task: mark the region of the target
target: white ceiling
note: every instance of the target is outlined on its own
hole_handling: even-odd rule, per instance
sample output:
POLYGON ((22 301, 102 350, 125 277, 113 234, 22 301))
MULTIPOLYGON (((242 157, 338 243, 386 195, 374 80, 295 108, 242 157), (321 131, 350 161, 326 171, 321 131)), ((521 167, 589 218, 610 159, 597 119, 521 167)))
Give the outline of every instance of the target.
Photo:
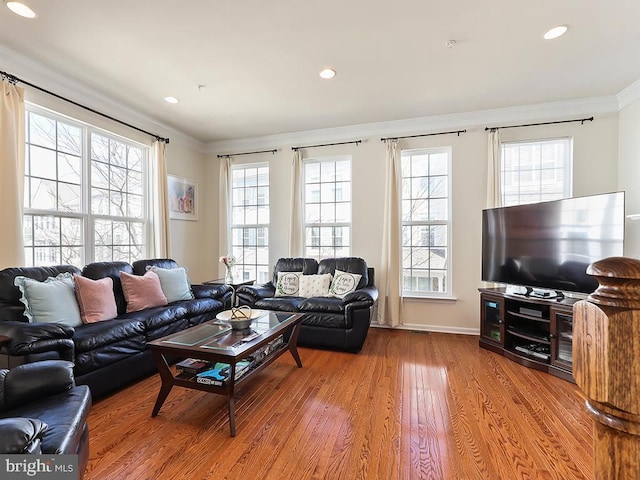
POLYGON ((640 0, 491 0, 483 2, 476 0, 322 0, 146 0, 26 0, 39 16, 34 20, 21 19, 0 5, 0 44, 168 126, 206 142, 532 104, 614 95, 640 78, 640 0), (571 27, 565 36, 549 42, 541 38, 545 30, 562 23, 571 27), (332 81, 319 79, 318 72, 327 65, 339 72, 332 81), (171 94, 182 101, 171 106, 162 99, 171 94), (452 38, 457 42, 451 49, 444 44, 452 38))

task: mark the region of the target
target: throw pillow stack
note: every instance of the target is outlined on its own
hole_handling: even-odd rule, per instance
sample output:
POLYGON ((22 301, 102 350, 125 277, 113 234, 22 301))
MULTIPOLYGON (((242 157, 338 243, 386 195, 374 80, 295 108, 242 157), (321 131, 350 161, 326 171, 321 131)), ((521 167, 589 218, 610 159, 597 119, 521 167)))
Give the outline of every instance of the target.
MULTIPOLYGON (((25 305, 24 315, 30 323, 61 323, 72 327, 117 318, 117 308, 113 290, 113 280, 109 277, 95 280, 69 273, 62 273, 54 277, 50 277, 42 282, 22 276, 15 277, 14 283, 20 290, 22 294, 20 301, 25 305)), ((153 266, 142 276, 120 272, 120 278, 127 305, 127 313, 164 305, 181 300, 189 300, 194 298, 187 275, 186 268, 165 269, 153 266)))
POLYGON ((334 275, 329 274, 305 275, 301 272, 278 272, 277 281, 275 288, 275 296, 316 297, 331 297, 344 298, 347 294, 356 290, 362 275, 335 270, 334 275))

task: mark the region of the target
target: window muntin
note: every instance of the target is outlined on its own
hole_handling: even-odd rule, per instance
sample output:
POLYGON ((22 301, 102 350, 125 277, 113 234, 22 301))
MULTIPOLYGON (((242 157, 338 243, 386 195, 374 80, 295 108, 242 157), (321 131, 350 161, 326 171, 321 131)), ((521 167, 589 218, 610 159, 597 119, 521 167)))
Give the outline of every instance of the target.
POLYGON ((146 234, 148 226, 145 185, 148 148, 96 129, 90 126, 35 107, 28 107, 26 114, 25 195, 24 236, 26 265, 72 264, 81 267, 87 262, 119 260, 129 262, 146 257, 146 234))
POLYGON ((553 200, 571 197, 572 193, 572 138, 555 138, 550 139, 515 142, 505 142, 501 144, 501 186, 503 206, 507 206, 553 200))
POLYGON ((351 157, 342 156, 319 159, 309 159, 304 161, 304 226, 305 256, 317 259, 349 256, 351 241, 351 157))
POLYGON ((451 229, 450 210, 450 164, 451 152, 450 148, 430 148, 432 149, 404 150, 401 155, 402 175, 402 223, 403 291, 404 295, 429 296, 439 296, 450 295, 450 233, 451 229))
POLYGON ((257 165, 237 165, 232 167, 232 183, 231 204, 232 214, 231 237, 231 250, 237 261, 236 267, 241 273, 241 280, 255 280, 259 283, 265 283, 270 280, 269 259, 269 225, 270 221, 269 174, 269 164, 259 164, 257 165))

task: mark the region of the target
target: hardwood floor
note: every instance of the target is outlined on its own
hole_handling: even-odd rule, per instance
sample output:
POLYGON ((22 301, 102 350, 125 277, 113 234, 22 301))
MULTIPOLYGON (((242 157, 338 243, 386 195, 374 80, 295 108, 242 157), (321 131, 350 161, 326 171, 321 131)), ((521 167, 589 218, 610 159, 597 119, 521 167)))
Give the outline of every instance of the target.
POLYGON ((583 398, 574 384, 519 365, 478 347, 478 337, 371 329, 363 350, 358 355, 300 348, 304 368, 298 369, 288 353, 239 390, 236 401, 237 437, 230 437, 225 397, 174 387, 157 418, 149 417, 161 382, 157 374, 94 404, 90 417, 90 460, 84 479, 292 479, 438 480, 443 479, 592 479, 592 424, 583 407, 583 398))

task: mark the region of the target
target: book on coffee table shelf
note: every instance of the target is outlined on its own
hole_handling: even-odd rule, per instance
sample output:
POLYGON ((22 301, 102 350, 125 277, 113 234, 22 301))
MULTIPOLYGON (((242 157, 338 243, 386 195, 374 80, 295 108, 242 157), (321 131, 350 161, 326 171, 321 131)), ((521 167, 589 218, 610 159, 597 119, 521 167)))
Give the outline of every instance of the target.
POLYGON ((176 369, 179 374, 184 374, 194 376, 203 371, 207 370, 211 366, 210 362, 205 361, 198 359, 188 358, 176 363, 176 369))
MULTIPOLYGON (((213 367, 201 372, 196 375, 197 383, 210 385, 225 386, 229 377, 230 365, 225 363, 217 362, 213 367)), ((245 359, 236 363, 235 380, 239 379, 254 363, 252 359, 245 359)))

